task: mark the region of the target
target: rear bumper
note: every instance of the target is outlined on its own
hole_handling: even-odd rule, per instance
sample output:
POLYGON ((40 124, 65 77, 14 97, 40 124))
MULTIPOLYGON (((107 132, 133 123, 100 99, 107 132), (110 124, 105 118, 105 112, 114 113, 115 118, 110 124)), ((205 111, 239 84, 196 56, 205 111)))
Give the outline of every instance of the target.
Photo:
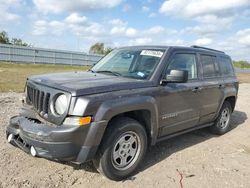
POLYGON ((105 128, 105 122, 94 122, 88 125, 76 127, 63 126, 56 126, 38 123, 21 116, 17 116, 10 119, 10 122, 6 130, 7 137, 11 134, 13 135, 11 141, 12 144, 18 147, 29 154, 31 146, 35 148, 37 156, 49 159, 63 161, 70 161, 77 162, 81 163, 94 158, 103 133, 105 128))

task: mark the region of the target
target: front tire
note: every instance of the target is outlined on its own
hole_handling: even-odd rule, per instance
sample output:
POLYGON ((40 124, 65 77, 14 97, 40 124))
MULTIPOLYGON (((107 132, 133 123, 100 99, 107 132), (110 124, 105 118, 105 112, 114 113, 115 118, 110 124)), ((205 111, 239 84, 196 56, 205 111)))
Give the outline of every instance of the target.
POLYGON ((230 122, 231 118, 232 110, 231 104, 227 101, 225 101, 224 104, 223 104, 218 117, 215 122, 215 124, 211 127, 211 131, 216 134, 221 135, 222 135, 229 131, 230 127, 230 122))
POLYGON ((96 160, 94 160, 94 164, 98 171, 103 175, 112 180, 118 181, 126 178, 132 175, 138 167, 140 163, 144 157, 147 149, 147 136, 146 132, 144 128, 140 123, 133 119, 125 117, 115 119, 110 123, 107 131, 106 131, 96 160))

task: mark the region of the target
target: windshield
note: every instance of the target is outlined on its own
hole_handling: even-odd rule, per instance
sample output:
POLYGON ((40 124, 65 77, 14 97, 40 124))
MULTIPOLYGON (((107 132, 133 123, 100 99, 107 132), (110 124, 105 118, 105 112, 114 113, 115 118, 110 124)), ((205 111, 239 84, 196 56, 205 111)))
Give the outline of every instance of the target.
POLYGON ((152 74, 159 63, 162 56, 163 56, 164 50, 142 49, 117 49, 115 50, 114 50, 98 62, 91 70, 92 71, 97 73, 106 74, 110 74, 116 76, 120 76, 133 78, 138 79, 149 79, 152 74))

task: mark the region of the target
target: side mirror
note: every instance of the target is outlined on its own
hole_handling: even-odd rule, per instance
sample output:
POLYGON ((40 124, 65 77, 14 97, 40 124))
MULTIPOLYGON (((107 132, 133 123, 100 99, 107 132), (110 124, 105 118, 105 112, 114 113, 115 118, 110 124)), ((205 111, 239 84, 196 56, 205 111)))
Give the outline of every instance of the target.
POLYGON ((162 80, 162 83, 183 83, 187 82, 188 78, 188 71, 184 70, 170 70, 170 73, 166 75, 165 79, 162 80))

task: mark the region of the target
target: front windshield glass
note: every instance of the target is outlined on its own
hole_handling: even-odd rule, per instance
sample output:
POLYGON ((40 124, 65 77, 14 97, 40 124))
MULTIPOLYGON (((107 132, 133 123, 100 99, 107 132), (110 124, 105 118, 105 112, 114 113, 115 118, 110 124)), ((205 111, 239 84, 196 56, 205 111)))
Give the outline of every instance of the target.
POLYGON ((98 62, 91 70, 92 71, 97 73, 106 74, 110 74, 116 76, 120 76, 133 78, 138 79, 149 79, 156 67, 159 63, 162 56, 163 56, 164 50, 155 49, 117 49, 115 50, 114 50, 98 62))

